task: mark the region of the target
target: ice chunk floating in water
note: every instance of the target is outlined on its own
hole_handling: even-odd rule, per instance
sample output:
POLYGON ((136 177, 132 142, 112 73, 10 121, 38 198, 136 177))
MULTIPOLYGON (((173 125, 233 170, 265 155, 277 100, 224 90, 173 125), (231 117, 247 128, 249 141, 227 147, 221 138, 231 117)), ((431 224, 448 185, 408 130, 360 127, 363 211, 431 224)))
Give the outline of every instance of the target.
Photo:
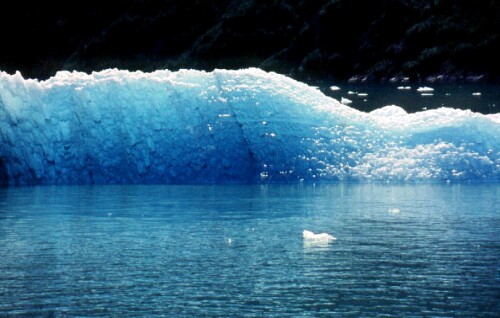
POLYGON ((329 242, 335 240, 336 240, 336 238, 329 234, 325 233, 316 234, 310 231, 306 230, 304 230, 303 233, 303 237, 305 241, 324 242, 329 242))
POLYGON ((433 92, 434 90, 433 88, 429 87, 420 87, 416 90, 419 92, 433 92))
POLYGON ((142 183, 205 183, 322 181, 341 180, 359 181, 500 180, 500 117, 444 108, 409 115, 396 105, 370 113, 360 112, 324 95, 318 90, 284 76, 255 69, 235 71, 217 70, 210 73, 198 71, 160 71, 149 73, 109 70, 91 74, 62 72, 47 81, 26 80, 18 73, 14 75, 0 73, 0 183, 13 185, 36 184, 142 183))

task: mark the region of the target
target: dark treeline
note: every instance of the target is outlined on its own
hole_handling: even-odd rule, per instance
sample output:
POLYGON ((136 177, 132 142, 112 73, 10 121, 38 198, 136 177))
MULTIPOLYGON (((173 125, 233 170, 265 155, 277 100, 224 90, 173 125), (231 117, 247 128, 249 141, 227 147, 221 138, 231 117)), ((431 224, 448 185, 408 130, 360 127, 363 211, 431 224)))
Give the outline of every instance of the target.
POLYGON ((500 77, 500 17, 499 0, 384 0, 376 1, 354 0, 223 0, 216 1, 198 0, 110 0, 62 1, 16 0, 0 9, 0 32, 3 44, 0 50, 0 69, 11 73, 19 70, 27 77, 43 79, 54 75, 57 70, 78 70, 87 72, 112 67, 135 70, 194 68, 201 69, 255 67, 275 71, 305 80, 310 77, 345 79, 356 75, 376 80, 397 76, 408 76, 415 80, 438 75, 451 79, 483 75, 486 80, 498 81, 500 77))

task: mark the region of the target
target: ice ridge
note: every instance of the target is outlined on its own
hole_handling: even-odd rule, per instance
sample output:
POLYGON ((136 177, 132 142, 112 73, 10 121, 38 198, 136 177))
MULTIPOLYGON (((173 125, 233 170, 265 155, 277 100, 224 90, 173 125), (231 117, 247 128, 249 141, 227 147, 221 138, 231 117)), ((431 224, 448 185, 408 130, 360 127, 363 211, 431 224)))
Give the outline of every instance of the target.
POLYGON ((217 70, 210 72, 183 70, 175 72, 164 70, 150 73, 109 70, 94 73, 62 72, 45 81, 25 79, 18 73, 11 75, 0 72, 0 183, 4 185, 50 184, 180 183, 252 183, 349 180, 355 181, 500 181, 500 114, 486 115, 460 110, 444 108, 411 114, 396 106, 388 106, 369 113, 360 112, 322 94, 319 90, 281 75, 256 69, 235 70, 217 70))

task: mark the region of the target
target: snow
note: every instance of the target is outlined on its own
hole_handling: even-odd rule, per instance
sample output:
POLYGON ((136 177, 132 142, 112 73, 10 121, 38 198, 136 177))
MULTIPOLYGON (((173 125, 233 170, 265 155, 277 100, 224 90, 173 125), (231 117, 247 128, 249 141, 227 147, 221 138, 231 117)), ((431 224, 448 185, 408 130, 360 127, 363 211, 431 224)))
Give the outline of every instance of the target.
POLYGON ((415 182, 424 181, 500 181, 500 117, 447 108, 408 114, 398 106, 388 106, 370 113, 360 112, 324 95, 318 90, 284 76, 255 69, 237 71, 219 70, 208 72, 185 70, 174 72, 166 70, 150 73, 110 70, 89 74, 62 71, 47 81, 27 80, 18 73, 11 75, 0 73, 0 184, 18 185, 37 184, 192 183, 227 183, 310 182, 343 180, 364 182, 381 181, 415 182))

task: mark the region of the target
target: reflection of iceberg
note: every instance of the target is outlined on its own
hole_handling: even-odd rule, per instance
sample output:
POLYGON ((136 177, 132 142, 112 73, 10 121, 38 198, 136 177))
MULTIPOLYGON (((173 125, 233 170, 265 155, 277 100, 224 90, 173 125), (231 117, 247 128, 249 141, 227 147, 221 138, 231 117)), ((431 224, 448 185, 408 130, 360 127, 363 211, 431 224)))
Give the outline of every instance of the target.
POLYGON ((444 108, 410 115, 396 107, 371 113, 360 112, 324 95, 316 89, 283 76, 254 69, 236 71, 217 70, 210 73, 195 71, 160 71, 148 73, 111 70, 90 74, 61 72, 47 81, 24 80, 20 74, 12 75, 0 73, 0 183, 22 184, 125 183, 220 183, 243 182, 282 182, 348 180, 362 181, 381 180, 417 181, 422 180, 500 180, 500 117, 444 108))
POLYGON ((322 250, 330 247, 330 242, 326 241, 312 241, 304 240, 303 244, 303 248, 307 251, 313 251, 322 250))

